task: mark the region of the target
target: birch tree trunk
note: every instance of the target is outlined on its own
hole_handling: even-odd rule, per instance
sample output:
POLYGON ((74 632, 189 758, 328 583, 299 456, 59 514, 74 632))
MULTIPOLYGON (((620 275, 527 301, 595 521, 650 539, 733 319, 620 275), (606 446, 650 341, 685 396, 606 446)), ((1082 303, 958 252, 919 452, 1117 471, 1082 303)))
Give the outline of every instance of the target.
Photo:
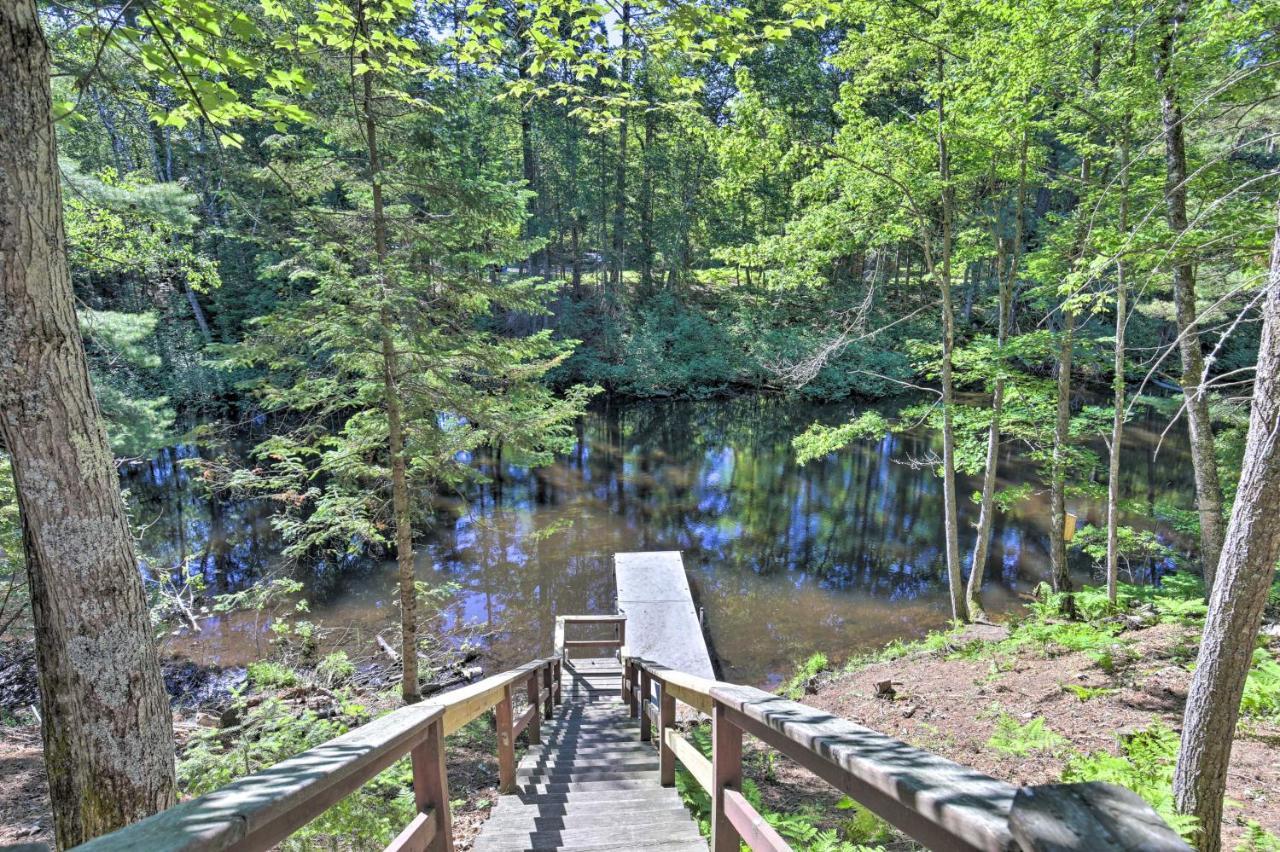
MULTIPOLYGON (((1203 390, 1206 369, 1201 348, 1193 260, 1187 255, 1185 245, 1174 246, 1173 288, 1182 377, 1199 516, 1201 552, 1206 589, 1211 592, 1223 542, 1223 497, 1217 465, 1208 399, 1203 390)), ((1180 244, 1188 229, 1187 198, 1188 171, 1185 144, 1184 117, 1178 100, 1172 65, 1176 35, 1187 13, 1187 0, 1180 0, 1171 16, 1165 21, 1164 35, 1159 47, 1156 66, 1156 79, 1161 89, 1161 108, 1166 164, 1165 187, 1166 219, 1176 243, 1180 244)))
POLYGON ((33 0, 8 0, 0 4, 0 271, 0 434, 10 454, 22 520, 35 630, 43 738, 56 841, 60 849, 73 846, 164 809, 175 802, 172 723, 130 530, 120 497, 112 455, 89 382, 87 362, 77 322, 67 260, 51 104, 48 53, 33 0))
MULTIPOLYGON (((939 94, 937 105, 938 124, 937 143, 942 192, 941 268, 938 277, 942 306, 942 360, 940 374, 943 414, 943 470, 944 522, 946 566, 953 619, 964 622, 969 621, 959 550, 958 512, 956 491, 955 462, 953 355, 954 343, 954 309, 951 288, 951 271, 953 247, 953 228, 954 190, 951 184, 950 158, 946 130, 945 98, 939 94)), ((936 54, 939 83, 945 79, 945 58, 940 48, 936 54)))
MULTIPOLYGON (((1125 368, 1125 341, 1127 314, 1126 268, 1123 253, 1116 263, 1115 346, 1113 368, 1113 419, 1109 450, 1107 514, 1107 536, 1106 579, 1108 598, 1113 605, 1117 602, 1118 588, 1120 472, 1120 459, 1124 428, 1126 391, 1125 368)), ((1119 145, 1120 175, 1119 227, 1122 236, 1127 238, 1129 213, 1129 152, 1127 135, 1119 145)))
MULTIPOLYGON (((986 456, 977 532, 966 590, 966 605, 970 619, 978 621, 985 620, 986 616, 981 603, 981 592, 989 551, 995 511, 995 490, 998 470, 1000 438, 1005 386, 1004 367, 1001 363, 993 389, 991 409, 991 422, 988 429, 986 456)), ((999 251, 1000 237, 996 237, 997 249, 996 274, 998 281, 998 301, 997 348, 1001 353, 1008 340, 1013 283, 1016 279, 1024 224, 1026 186, 1027 138, 1024 131, 1020 152, 1020 171, 1014 230, 1011 247, 1008 252, 999 251), (1004 267, 1004 257, 1007 252, 1009 257, 1007 272, 1004 267)))
POLYGON ((1174 776, 1174 794, 1179 809, 1197 817, 1201 830, 1197 846, 1204 852, 1220 850, 1220 829, 1227 770, 1243 691, 1268 592, 1280 553, 1280 524, 1275 511, 1280 502, 1280 206, 1278 202, 1276 231, 1273 239, 1266 290, 1262 303, 1263 327, 1257 362, 1249 428, 1239 485, 1212 592, 1197 664, 1185 709, 1181 746, 1174 776))

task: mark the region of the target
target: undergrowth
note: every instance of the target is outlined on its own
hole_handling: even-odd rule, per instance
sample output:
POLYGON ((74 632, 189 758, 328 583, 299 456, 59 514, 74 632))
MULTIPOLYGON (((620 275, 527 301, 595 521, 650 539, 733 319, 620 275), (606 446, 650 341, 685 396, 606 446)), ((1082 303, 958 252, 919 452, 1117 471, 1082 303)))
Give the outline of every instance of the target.
MULTIPOLYGON (((765 808, 758 786, 750 779, 743 779, 740 791, 750 804, 793 848, 802 852, 876 852, 880 844, 898 837, 888 824, 866 809, 846 798, 837 805, 837 809, 848 815, 841 820, 839 829, 820 827, 819 823, 825 815, 819 808, 782 814, 765 808)), ((702 835, 709 837, 711 832, 711 797, 681 764, 677 763, 676 788, 682 800, 697 822, 702 835)), ((712 749, 710 727, 704 724, 687 730, 683 735, 709 760, 712 749)))

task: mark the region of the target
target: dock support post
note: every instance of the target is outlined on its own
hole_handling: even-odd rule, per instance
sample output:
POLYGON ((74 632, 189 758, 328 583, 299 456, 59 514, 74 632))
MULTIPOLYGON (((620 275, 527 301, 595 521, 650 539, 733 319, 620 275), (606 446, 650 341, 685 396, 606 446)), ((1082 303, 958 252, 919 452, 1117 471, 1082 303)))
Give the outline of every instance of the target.
POLYGON ((733 825, 725 810, 725 789, 738 789, 741 785, 741 762, 743 731, 727 719, 724 707, 717 701, 713 707, 712 722, 712 769, 713 773, 712 806, 712 833, 711 852, 738 852, 742 841, 740 834, 733 825))
POLYGON ((660 758, 660 784, 664 787, 674 787, 675 769, 675 755, 667 740, 669 730, 674 732, 675 716, 675 698, 669 692, 665 684, 661 684, 658 735, 660 758))
POLYGON ((511 686, 504 686, 504 696, 495 708, 499 771, 499 793, 504 794, 514 793, 516 786, 516 766, 514 750, 512 699, 511 686))

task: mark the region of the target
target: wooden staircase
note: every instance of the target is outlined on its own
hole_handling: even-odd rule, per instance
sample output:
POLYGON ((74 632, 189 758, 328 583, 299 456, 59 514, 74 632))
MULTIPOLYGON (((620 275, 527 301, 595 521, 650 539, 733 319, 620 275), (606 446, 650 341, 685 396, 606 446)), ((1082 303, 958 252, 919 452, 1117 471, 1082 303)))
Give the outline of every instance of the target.
MULTIPOLYGON (((420 704, 404 707, 274 766, 79 847, 87 852, 265 852, 407 754, 411 757, 416 814, 387 848, 388 852, 454 852, 445 755, 447 736, 489 712, 496 727, 501 797, 475 843, 474 850, 621 850, 706 852, 707 844, 673 788, 678 763, 711 799, 711 852, 789 852, 791 847, 748 801, 743 791, 742 750, 746 735, 785 756, 880 816, 927 848, 960 852, 1190 852, 1190 848, 1137 794, 1115 785, 1095 782, 1017 787, 831 714, 754 688, 715 680, 644 658, 627 649, 628 615, 559 616, 553 658, 539 659, 420 704), (684 736, 683 720, 710 720, 713 751, 710 760, 684 736), (612 639, 571 639, 564 635, 571 624, 611 629, 612 639), (604 651, 609 657, 573 660, 574 651, 604 651), (530 748, 517 764, 515 742, 523 734, 530 748)), ((679 645, 681 636, 664 632, 671 619, 659 612, 647 612, 650 631, 679 645)), ((338 848, 367 848, 370 838, 351 837, 338 848)), ((666 650, 653 635, 636 642, 666 650)))
POLYGON ((514 852, 518 850, 595 850, 638 849, 662 852, 705 852, 708 846, 673 788, 659 786, 659 755, 652 743, 639 741, 640 726, 620 699, 621 668, 615 661, 585 660, 564 667, 564 703, 553 722, 541 727, 542 744, 532 745, 517 768, 517 792, 498 801, 473 848, 477 852, 514 852))

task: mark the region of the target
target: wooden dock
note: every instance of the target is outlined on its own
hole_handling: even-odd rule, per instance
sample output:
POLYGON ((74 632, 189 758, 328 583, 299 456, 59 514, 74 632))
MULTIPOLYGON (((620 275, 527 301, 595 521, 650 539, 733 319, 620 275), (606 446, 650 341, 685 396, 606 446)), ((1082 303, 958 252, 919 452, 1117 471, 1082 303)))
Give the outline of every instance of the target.
POLYGON ((680 552, 676 551, 619 553, 615 555, 615 575, 617 587, 617 605, 619 613, 626 616, 626 645, 628 655, 653 661, 667 667, 709 680, 715 677, 710 656, 692 596, 680 552))

